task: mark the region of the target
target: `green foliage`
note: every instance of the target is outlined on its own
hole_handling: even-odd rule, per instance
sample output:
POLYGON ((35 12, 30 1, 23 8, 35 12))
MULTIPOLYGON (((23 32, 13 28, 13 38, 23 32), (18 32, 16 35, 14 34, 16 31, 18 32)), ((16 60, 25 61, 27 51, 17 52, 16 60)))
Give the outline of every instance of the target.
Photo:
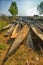
POLYGON ((38 3, 37 11, 40 13, 38 14, 43 14, 43 1, 39 4, 38 3))
POLYGON ((0 44, 0 50, 2 50, 6 49, 6 46, 2 44, 0 44))
POLYGON ((12 15, 12 16, 16 15, 15 16, 18 14, 18 10, 16 2, 12 2, 10 8, 8 9, 9 11, 12 15))

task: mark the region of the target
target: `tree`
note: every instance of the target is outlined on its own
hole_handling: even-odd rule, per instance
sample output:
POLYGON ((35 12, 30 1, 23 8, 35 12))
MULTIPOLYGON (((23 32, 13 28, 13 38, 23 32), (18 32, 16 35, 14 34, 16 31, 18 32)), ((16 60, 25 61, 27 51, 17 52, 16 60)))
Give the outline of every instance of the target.
POLYGON ((37 10, 40 15, 43 14, 43 1, 39 4, 38 5, 37 10))
POLYGON ((15 16, 18 14, 18 10, 16 2, 14 2, 12 1, 11 5, 8 10, 9 10, 9 11, 12 15, 12 16, 16 15, 15 16))

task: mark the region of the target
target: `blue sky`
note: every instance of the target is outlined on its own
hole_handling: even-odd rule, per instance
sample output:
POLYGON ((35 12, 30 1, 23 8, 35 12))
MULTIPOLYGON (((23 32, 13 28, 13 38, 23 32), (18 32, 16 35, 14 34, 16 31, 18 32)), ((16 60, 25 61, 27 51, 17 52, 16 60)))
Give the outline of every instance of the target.
POLYGON ((18 15, 21 16, 31 16, 35 14, 38 14, 37 9, 37 5, 42 1, 43 1, 43 0, 4 0, 0 0, 0 14, 4 14, 3 13, 7 15, 11 15, 8 10, 10 6, 12 1, 15 1, 17 3, 18 11, 18 15))

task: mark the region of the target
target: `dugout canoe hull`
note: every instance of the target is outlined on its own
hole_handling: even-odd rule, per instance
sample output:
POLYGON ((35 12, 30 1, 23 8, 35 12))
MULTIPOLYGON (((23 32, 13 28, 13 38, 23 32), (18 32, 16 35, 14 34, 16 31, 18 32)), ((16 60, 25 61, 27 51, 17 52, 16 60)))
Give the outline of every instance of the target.
POLYGON ((14 38, 15 39, 18 35, 21 29, 20 24, 17 24, 14 29, 13 34, 12 32, 11 38, 14 38))
POLYGON ((13 25, 11 24, 8 25, 2 28, 2 30, 4 30, 9 28, 13 25))
POLYGON ((35 23, 35 24, 38 28, 42 30, 43 33, 43 26, 42 26, 39 24, 35 23))
POLYGON ((12 55, 12 52, 16 53, 15 52, 18 48, 20 45, 24 40, 28 34, 30 29, 30 27, 28 27, 27 23, 22 29, 20 33, 14 41, 6 55, 3 61, 2 60, 2 65, 4 65, 5 61, 6 62, 10 55, 12 55))
POLYGON ((43 33, 38 27, 33 24, 32 23, 31 28, 36 35, 43 41, 43 33))
POLYGON ((10 36, 12 33, 14 29, 15 25, 12 25, 4 35, 5 36, 10 36))

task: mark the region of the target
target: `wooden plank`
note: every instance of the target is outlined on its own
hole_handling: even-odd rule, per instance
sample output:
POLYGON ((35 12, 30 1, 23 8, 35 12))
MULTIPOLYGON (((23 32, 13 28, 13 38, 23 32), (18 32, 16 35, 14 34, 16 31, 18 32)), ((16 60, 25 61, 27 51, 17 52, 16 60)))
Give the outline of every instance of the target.
POLYGON ((12 32, 11 38, 16 38, 20 31, 20 27, 19 24, 17 24, 14 29, 13 34, 12 32))
POLYGON ((33 24, 32 23, 31 28, 38 37, 43 41, 43 33, 38 27, 33 24))

